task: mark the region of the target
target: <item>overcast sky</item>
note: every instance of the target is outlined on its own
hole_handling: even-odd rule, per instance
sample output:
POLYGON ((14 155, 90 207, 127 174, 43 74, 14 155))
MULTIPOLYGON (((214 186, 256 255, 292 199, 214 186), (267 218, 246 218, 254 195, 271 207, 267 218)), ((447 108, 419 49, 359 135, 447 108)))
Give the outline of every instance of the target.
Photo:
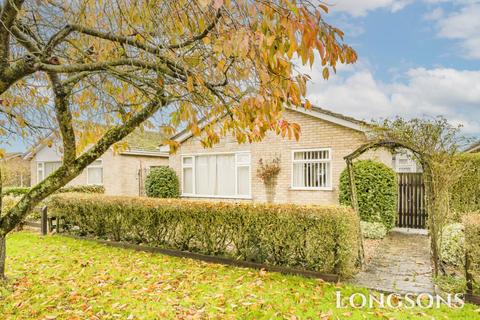
POLYGON ((380 117, 391 117, 397 115, 406 117, 442 115, 455 124, 463 124, 466 135, 480 136, 480 0, 416 0, 331 0, 326 2, 332 5, 327 20, 334 25, 341 27, 346 32, 346 41, 356 49, 359 55, 358 63, 353 66, 343 67, 327 82, 322 80, 320 67, 315 67, 309 71, 313 81, 310 86, 308 94, 313 104, 335 111, 367 120, 380 117))
MULTIPOLYGON (((359 57, 357 64, 350 66, 341 66, 336 74, 326 81, 321 78, 321 66, 306 69, 312 78, 308 93, 311 102, 321 107, 366 120, 399 115, 405 117, 428 116, 443 115, 453 123, 464 125, 463 130, 466 135, 480 137, 480 0, 325 0, 332 6, 326 20, 346 32, 345 40, 357 50, 359 57)), ((27 148, 19 141, 6 148, 10 151, 23 151, 27 148)))

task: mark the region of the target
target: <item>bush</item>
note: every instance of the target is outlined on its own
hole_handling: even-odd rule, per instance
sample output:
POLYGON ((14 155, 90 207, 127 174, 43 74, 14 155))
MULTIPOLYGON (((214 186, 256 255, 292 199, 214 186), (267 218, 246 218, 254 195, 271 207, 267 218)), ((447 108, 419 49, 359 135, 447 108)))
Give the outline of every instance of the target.
POLYGON ((361 228, 363 236, 368 239, 383 239, 386 235, 387 234, 387 230, 383 223, 375 222, 371 222, 361 221, 361 228))
POLYGON ((101 194, 105 193, 105 190, 103 186, 97 185, 76 185, 72 186, 69 186, 61 188, 56 192, 59 193, 82 193, 97 194, 101 194))
POLYGON ((179 181, 177 176, 174 170, 170 168, 165 166, 152 169, 146 178, 145 183, 145 189, 147 197, 162 198, 179 198, 179 181))
POLYGON ((480 293, 480 214, 469 214, 464 216, 462 220, 465 230, 465 248, 468 255, 470 264, 469 269, 470 275, 471 273, 475 281, 474 288, 480 293))
MULTIPOLYGON (((73 192, 88 193, 104 193, 105 191, 104 186, 94 185, 77 185, 73 186, 69 186, 61 188, 55 192, 58 193, 69 193, 73 192)), ((3 195, 18 196, 22 196, 30 191, 31 188, 27 187, 13 187, 11 188, 5 188, 3 191, 3 195)))
MULTIPOLYGON (((354 170, 359 209, 362 221, 383 223, 385 227, 389 230, 395 226, 396 214, 397 186, 395 171, 381 163, 368 160, 362 160, 354 163, 354 170)), ((339 200, 341 204, 351 206, 348 175, 348 171, 346 168, 342 173, 340 179, 340 189, 339 200)))
POLYGON ((16 204, 20 199, 20 197, 10 196, 4 196, 2 199, 2 206, 0 211, 1 215, 3 215, 9 210, 15 206, 16 204))
POLYGON ((3 188, 2 190, 2 194, 5 196, 21 196, 29 192, 30 188, 28 187, 9 187, 7 188, 3 188))
POLYGON ((473 154, 463 154, 456 157, 457 163, 459 170, 465 171, 462 176, 454 186, 451 191, 450 207, 458 215, 462 213, 480 211, 480 153, 475 153, 473 154))
POLYGON ((85 235, 200 253, 210 255, 229 257, 240 260, 306 269, 327 273, 335 273, 345 277, 353 273, 359 246, 358 219, 354 211, 346 207, 333 207, 255 204, 243 203, 226 203, 172 199, 154 199, 100 195, 94 196, 82 194, 53 195, 49 211, 52 216, 63 217, 66 226, 85 235))
POLYGON ((465 254, 465 241, 464 228, 463 224, 459 223, 455 223, 444 226, 442 234, 441 243, 440 257, 445 264, 452 266, 463 266, 465 254))

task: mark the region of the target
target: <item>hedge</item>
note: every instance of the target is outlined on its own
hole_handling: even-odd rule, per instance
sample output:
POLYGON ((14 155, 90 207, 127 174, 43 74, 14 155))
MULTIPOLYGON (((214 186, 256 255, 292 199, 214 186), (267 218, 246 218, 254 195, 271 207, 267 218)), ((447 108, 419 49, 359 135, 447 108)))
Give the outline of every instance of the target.
POLYGON ((480 211, 480 153, 475 153, 473 154, 464 154, 457 156, 457 163, 459 170, 465 171, 462 176, 452 189, 451 194, 450 207, 458 216, 459 213, 480 211))
MULTIPOLYGON (((59 189, 56 193, 70 193, 74 192, 87 193, 104 193, 105 191, 104 186, 94 185, 77 185, 73 186, 69 186, 65 187, 59 189)), ((30 191, 30 187, 10 187, 8 188, 4 188, 2 194, 5 196, 22 196, 30 191)))
MULTIPOLYGON (((388 230, 395 226, 397 193, 397 185, 395 172, 385 164, 368 160, 362 160, 354 163, 354 171, 358 202, 361 220, 368 222, 378 222, 383 223, 388 230)), ((346 168, 341 174, 339 200, 341 204, 351 206, 349 181, 348 176, 348 171, 346 168)))
POLYGON ((359 243, 358 227, 359 223, 357 216, 350 208, 337 206, 322 207, 316 206, 279 205, 193 201, 181 199, 160 199, 118 196, 75 194, 53 195, 49 208, 50 216, 63 218, 67 230, 74 231, 80 235, 186 251, 272 265, 299 268, 326 273, 334 273, 344 277, 354 273, 359 243))
POLYGON ((179 198, 179 181, 177 176, 174 170, 168 167, 165 166, 152 169, 146 178, 145 183, 145 189, 147 197, 164 198, 179 198))
POLYGON ((465 248, 470 262, 469 271, 473 277, 474 281, 474 290, 480 292, 480 214, 468 214, 463 217, 462 221, 464 225, 465 239, 465 248))

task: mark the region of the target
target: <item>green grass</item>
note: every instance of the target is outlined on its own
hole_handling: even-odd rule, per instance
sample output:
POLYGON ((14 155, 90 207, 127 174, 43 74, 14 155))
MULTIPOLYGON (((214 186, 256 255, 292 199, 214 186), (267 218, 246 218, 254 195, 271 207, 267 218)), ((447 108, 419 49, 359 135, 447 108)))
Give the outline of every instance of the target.
POLYGON ((316 280, 255 270, 210 264, 197 261, 104 246, 93 242, 78 240, 60 236, 41 237, 33 233, 22 232, 11 234, 7 239, 7 274, 9 281, 0 288, 0 319, 157 319, 172 318, 189 319, 203 318, 226 319, 368 319, 372 318, 393 319, 469 319, 480 318, 480 309, 468 304, 462 309, 406 309, 402 310, 368 309, 335 309, 335 291, 340 290, 344 296, 360 291, 366 294, 367 290, 341 285, 335 285, 316 280))

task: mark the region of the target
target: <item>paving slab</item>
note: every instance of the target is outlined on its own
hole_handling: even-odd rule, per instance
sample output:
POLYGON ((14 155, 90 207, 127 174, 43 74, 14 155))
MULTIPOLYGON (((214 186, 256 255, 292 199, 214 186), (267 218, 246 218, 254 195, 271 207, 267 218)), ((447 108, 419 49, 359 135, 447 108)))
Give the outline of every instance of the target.
POLYGON ((358 273, 349 283, 384 292, 393 292, 401 294, 412 293, 417 294, 424 293, 435 294, 435 288, 432 275, 432 265, 430 253, 430 240, 428 235, 396 230, 391 232, 385 237, 377 248, 370 262, 365 266, 364 270, 358 273))

